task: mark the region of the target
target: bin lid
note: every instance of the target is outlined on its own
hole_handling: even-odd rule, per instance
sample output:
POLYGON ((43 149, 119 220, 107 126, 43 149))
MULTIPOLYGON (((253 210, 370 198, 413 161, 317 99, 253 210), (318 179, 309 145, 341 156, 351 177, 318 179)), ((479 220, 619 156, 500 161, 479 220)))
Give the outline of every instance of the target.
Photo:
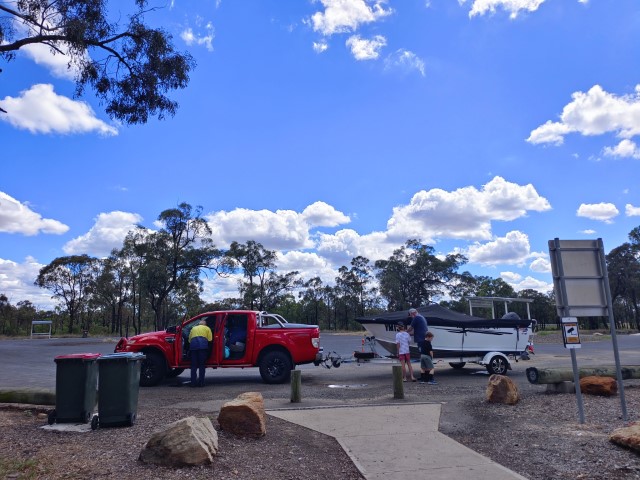
POLYGON ((69 354, 56 356, 54 359, 55 361, 62 360, 68 360, 72 359, 81 360, 95 360, 102 355, 99 353, 78 353, 74 354, 69 354))
POLYGON ((98 361, 109 360, 134 360, 142 359, 146 356, 142 353, 126 352, 120 352, 118 353, 114 353, 102 355, 98 358, 98 361))

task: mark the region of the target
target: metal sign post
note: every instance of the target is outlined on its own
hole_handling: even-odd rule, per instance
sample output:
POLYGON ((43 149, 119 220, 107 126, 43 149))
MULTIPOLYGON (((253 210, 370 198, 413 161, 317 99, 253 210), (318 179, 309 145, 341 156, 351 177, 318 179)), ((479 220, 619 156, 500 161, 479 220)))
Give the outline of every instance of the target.
POLYGON ((584 423, 583 405, 579 382, 579 375, 574 349, 580 346, 577 316, 608 316, 612 338, 618 386, 620 394, 623 420, 627 422, 627 414, 617 341, 611 296, 603 244, 602 240, 562 240, 556 239, 548 241, 558 316, 563 317, 563 337, 565 341, 565 347, 570 349, 574 373, 574 378, 580 419, 580 423, 584 423))

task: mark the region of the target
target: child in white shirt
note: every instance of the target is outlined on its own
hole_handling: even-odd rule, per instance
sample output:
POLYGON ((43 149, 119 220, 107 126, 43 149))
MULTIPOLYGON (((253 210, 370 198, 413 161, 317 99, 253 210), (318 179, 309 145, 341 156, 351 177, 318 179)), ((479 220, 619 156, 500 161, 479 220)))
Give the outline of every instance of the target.
POLYGON ((406 331, 406 326, 402 323, 398 323, 397 328, 398 332, 396 334, 396 343, 398 355, 402 368, 402 373, 404 381, 410 381, 415 382, 416 380, 413 373, 410 356, 410 350, 409 343, 412 337, 406 331), (408 366, 408 370, 410 377, 406 375, 406 366, 408 366))

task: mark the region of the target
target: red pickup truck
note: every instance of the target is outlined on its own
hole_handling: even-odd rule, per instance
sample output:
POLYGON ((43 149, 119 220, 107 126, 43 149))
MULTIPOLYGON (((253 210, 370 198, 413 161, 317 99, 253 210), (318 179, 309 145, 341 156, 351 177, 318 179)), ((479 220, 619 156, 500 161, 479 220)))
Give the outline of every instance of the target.
POLYGON ((289 379, 291 370, 297 365, 311 363, 319 365, 322 360, 322 351, 320 347, 320 334, 318 326, 288 323, 281 315, 258 311, 235 310, 204 313, 185 321, 181 325, 169 327, 164 331, 153 332, 120 339, 115 348, 115 352, 139 352, 145 355, 141 367, 140 386, 156 386, 164 377, 175 377, 190 367, 190 361, 188 336, 191 328, 204 319, 213 333, 213 345, 207 361, 207 367, 216 368, 242 368, 258 366, 264 383, 283 383, 289 379))

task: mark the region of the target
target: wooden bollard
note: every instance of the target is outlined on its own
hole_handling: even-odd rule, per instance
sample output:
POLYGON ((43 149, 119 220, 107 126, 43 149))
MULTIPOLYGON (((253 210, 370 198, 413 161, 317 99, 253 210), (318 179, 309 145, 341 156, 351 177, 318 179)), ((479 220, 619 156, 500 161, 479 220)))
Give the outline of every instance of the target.
POLYGON ((301 370, 291 370, 291 394, 290 401, 293 403, 301 403, 301 370))
POLYGON ((394 397, 396 399, 404 399, 403 377, 402 373, 402 369, 401 365, 393 365, 392 368, 393 377, 394 397))

